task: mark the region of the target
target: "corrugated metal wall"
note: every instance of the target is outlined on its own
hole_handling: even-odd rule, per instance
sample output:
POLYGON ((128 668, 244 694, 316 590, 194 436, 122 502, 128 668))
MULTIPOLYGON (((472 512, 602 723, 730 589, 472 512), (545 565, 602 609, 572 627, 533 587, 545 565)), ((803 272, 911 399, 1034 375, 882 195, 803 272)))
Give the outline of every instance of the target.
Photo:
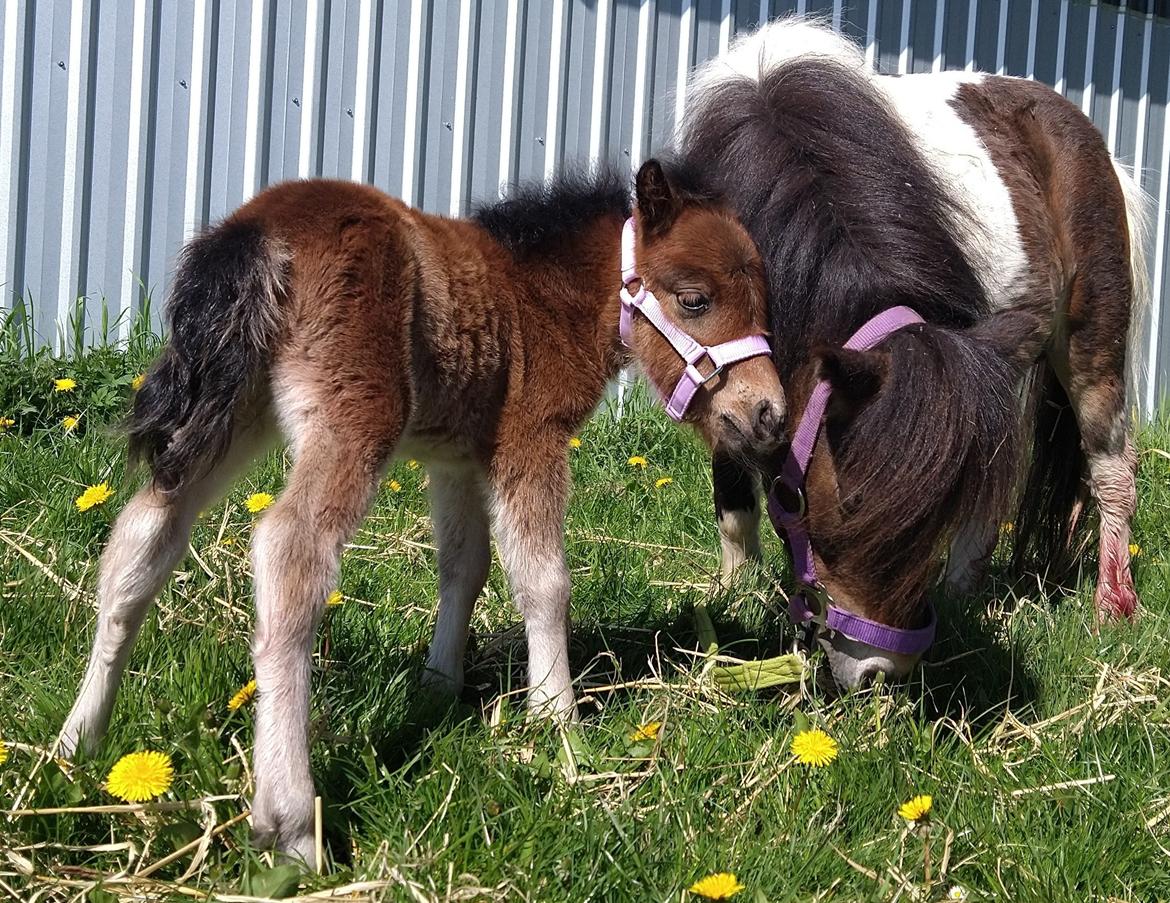
POLYGON ((763 0, 140 0, 2 0, 0 74, 0 308, 12 309, 22 295, 43 340, 70 346, 70 316, 84 298, 87 339, 100 329, 101 302, 123 317, 114 330, 126 334, 129 312, 164 295, 176 251, 192 231, 228 212, 265 185, 286 178, 322 174, 370 181, 428 210, 458 214, 514 179, 549 174, 562 164, 604 158, 635 163, 669 138, 688 68, 725 47, 734 33, 769 17, 795 12, 817 12, 864 44, 875 63, 889 73, 966 67, 1035 77, 1054 85, 1089 113, 1122 161, 1138 164, 1158 224, 1149 244, 1156 300, 1137 337, 1149 376, 1138 402, 1147 412, 1170 393, 1170 315, 1166 252, 1170 23, 1141 7, 1058 0, 859 0, 855 2, 770 2, 763 0))

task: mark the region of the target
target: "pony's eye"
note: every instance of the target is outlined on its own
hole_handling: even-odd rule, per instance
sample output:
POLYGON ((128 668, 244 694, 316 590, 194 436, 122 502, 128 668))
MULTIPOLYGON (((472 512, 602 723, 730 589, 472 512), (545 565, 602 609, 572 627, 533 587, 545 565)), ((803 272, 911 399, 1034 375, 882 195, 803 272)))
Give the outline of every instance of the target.
POLYGON ((677 302, 682 309, 688 313, 693 314, 698 314, 707 310, 711 304, 710 299, 706 296, 697 292, 685 292, 677 294, 677 302))

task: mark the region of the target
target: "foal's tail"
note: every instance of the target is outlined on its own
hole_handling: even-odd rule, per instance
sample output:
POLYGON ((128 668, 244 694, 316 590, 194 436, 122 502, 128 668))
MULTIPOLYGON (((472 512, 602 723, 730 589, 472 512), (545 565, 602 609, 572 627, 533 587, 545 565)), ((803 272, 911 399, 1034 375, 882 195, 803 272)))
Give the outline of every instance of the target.
POLYGON ((137 393, 127 425, 131 459, 146 459, 158 490, 172 492, 210 470, 228 451, 239 407, 247 400, 257 380, 266 371, 284 319, 282 308, 287 292, 289 256, 282 246, 253 222, 231 219, 190 241, 183 251, 168 306, 169 341, 137 393))
MULTIPOLYGON (((1114 159, 1113 165, 1124 199, 1129 237, 1131 282, 1132 288, 1130 312, 1129 358, 1127 377, 1127 401, 1130 409, 1139 403, 1135 396, 1143 376, 1144 357, 1137 348, 1135 329, 1141 321, 1150 302, 1151 288, 1146 250, 1151 230, 1150 204, 1151 198, 1144 192, 1136 175, 1131 176, 1123 164, 1114 159)), ((1135 168, 1135 174, 1141 171, 1135 168)))

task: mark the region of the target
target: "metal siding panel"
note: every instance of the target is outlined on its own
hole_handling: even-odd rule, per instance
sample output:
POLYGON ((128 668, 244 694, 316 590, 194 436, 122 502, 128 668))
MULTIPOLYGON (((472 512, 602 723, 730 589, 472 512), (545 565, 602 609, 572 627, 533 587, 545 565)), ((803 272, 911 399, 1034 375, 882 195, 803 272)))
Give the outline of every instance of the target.
POLYGON ((1169 223, 1166 216, 1166 196, 1162 189, 1169 174, 1163 171, 1170 149, 1165 146, 1170 138, 1170 25, 1165 20, 1156 20, 1151 43, 1149 121, 1144 157, 1145 161, 1143 187, 1150 195, 1152 209, 1156 218, 1152 224, 1149 261, 1153 270, 1151 308, 1146 320, 1157 320, 1160 329, 1151 346, 1147 332, 1143 358, 1146 362, 1144 369, 1148 387, 1153 390, 1147 397, 1153 410, 1170 400, 1170 375, 1165 372, 1170 363, 1170 305, 1166 302, 1170 294, 1170 268, 1166 264, 1169 223), (1155 360, 1148 360, 1151 349, 1155 360))
POLYGON ((1007 29, 1005 37, 1004 74, 1019 76, 1027 76, 1027 64, 1032 0, 1008 0, 1007 29))
POLYGON ((471 112, 473 139, 469 163, 470 181, 470 196, 474 202, 486 202, 494 199, 499 191, 500 138, 498 133, 500 126, 500 113, 503 101, 503 73, 505 62, 507 0, 482 0, 476 36, 478 51, 473 74, 475 82, 475 100, 471 112))
POLYGON ((1085 57, 1088 41, 1089 5, 1070 1, 1067 12, 1066 40, 1063 71, 1065 83, 1065 95, 1070 101, 1079 106, 1083 98, 1086 82, 1085 57))
POLYGON ((857 2, 847 2, 843 8, 842 17, 842 33, 859 43, 864 44, 866 32, 870 3, 878 0, 857 0, 857 2))
POLYGON ((978 0, 948 0, 946 12, 943 45, 944 69, 962 69, 967 63, 966 48, 969 17, 969 4, 978 0))
POLYGON ((1098 4, 1097 23, 1091 67, 1088 75, 1093 86, 1093 97, 1091 117, 1094 123, 1103 135, 1107 135, 1110 103, 1113 85, 1113 73, 1117 34, 1117 23, 1118 15, 1116 9, 1106 4, 1098 4))
POLYGON ((940 12, 938 3, 929 3, 913 2, 912 23, 910 33, 911 41, 910 72, 918 73, 931 71, 934 57, 934 36, 936 20, 940 12))
POLYGON ((520 79, 517 89, 520 103, 515 141, 518 182, 542 178, 545 160, 544 148, 547 107, 547 75, 549 63, 549 51, 547 36, 550 30, 552 14, 550 5, 544 2, 528 2, 522 21, 522 36, 518 51, 520 59, 520 79))
POLYGON ((656 36, 651 59, 649 126, 649 135, 646 147, 648 154, 652 155, 669 143, 672 134, 677 100, 677 70, 680 46, 682 0, 659 0, 653 21, 656 36))
POLYGON ((1036 38, 1035 61, 1035 77, 1051 85, 1056 81, 1059 60, 1057 54, 1061 12, 1061 4, 1055 0, 1038 0, 1039 4, 1036 38))
POLYGON ((612 161, 615 166, 630 166, 635 74, 633 68, 616 62, 635 59, 638 39, 638 7, 619 2, 614 4, 611 13, 613 28, 612 50, 610 55, 612 76, 607 136, 603 151, 603 158, 612 161))
POLYGON ((974 66, 976 70, 995 72, 997 64, 1000 6, 1008 0, 972 0, 977 6, 976 26, 974 48, 974 66))
POLYGON ((582 166, 588 161, 590 136, 592 95, 596 46, 597 8, 593 5, 581 5, 573 3, 568 7, 572 12, 562 99, 562 113, 563 129, 560 158, 564 166, 582 166))
POLYGON ((1145 128, 1145 123, 1138 121, 1142 90, 1143 51, 1146 34, 1151 26, 1151 21, 1142 15, 1126 14, 1124 35, 1117 134, 1115 156, 1133 166, 1138 131, 1145 128))
MULTIPOLYGON (((433 4, 430 31, 431 37, 424 89, 427 97, 427 109, 422 124, 425 134, 426 155, 419 165, 424 180, 418 200, 420 206, 429 211, 447 213, 450 201, 456 64, 458 45, 459 3, 438 2, 433 4)), ((543 88, 547 87, 547 78, 533 80, 543 88)))
MULTIPOLYGON (((409 24, 411 0, 388 0, 383 4, 381 24, 377 29, 380 58, 376 74, 371 86, 375 114, 370 117, 373 131, 374 157, 373 183, 397 198, 401 194, 407 93, 409 59, 409 24)), ((499 114, 497 109, 494 120, 498 122, 499 114)), ((500 0, 500 6, 504 5, 507 0, 500 0)))
POLYGON ((898 73, 898 67, 902 26, 902 0, 871 0, 878 4, 875 39, 877 43, 877 51, 876 58, 879 70, 888 73, 898 73))

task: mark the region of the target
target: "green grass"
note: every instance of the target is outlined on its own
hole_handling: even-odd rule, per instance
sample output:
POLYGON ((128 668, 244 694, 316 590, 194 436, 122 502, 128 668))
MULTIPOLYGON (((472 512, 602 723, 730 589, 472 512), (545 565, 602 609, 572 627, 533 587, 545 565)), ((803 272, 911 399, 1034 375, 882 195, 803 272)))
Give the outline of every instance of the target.
MULTIPOLYGON (((1170 800, 1170 587, 1170 433, 1165 425, 1143 432, 1136 570, 1144 607, 1139 623, 1093 631, 1091 562, 1076 595, 1051 599, 997 582, 976 597, 944 602, 939 640, 910 686, 832 699, 814 690, 724 696, 702 675, 692 607, 706 600, 725 650, 748 659, 783 650, 783 550, 768 530, 768 565, 725 593, 710 590, 717 549, 705 455, 658 410, 641 405, 619 422, 603 411, 582 431, 568 529, 568 554, 574 581, 572 655, 582 701, 582 726, 571 734, 525 720, 522 703, 523 636, 498 567, 476 609, 465 699, 447 712, 419 703, 418 679, 435 607, 436 573, 421 470, 394 464, 398 493, 386 488, 342 563, 343 605, 328 609, 315 657, 313 762, 332 860, 328 875, 307 878, 300 893, 372 881, 355 899, 682 900, 690 883, 709 872, 733 870, 746 887, 737 901, 941 899, 958 884, 975 900, 1169 900, 1170 800), (796 726, 806 721, 829 732, 841 744, 838 760, 812 774, 791 763, 788 747, 796 726), (908 831, 895 809, 917 792, 935 797, 929 835, 908 831), (628 734, 645 721, 663 722, 657 742, 632 743, 628 734), (626 464, 633 453, 649 459, 645 471, 626 464), (924 845, 930 845, 931 885, 925 883, 924 845)), ((0 414, 19 421, 0 442, 0 734, 11 754, 0 770, 1 808, 89 807, 113 802, 101 784, 120 755, 147 747, 173 756, 177 778, 166 800, 212 800, 190 812, 37 814, 0 821, 0 896, 61 900, 91 899, 272 892, 282 874, 267 872, 240 821, 143 880, 130 877, 243 812, 249 792, 250 708, 229 715, 225 703, 250 676, 249 493, 281 486, 284 460, 272 455, 199 521, 190 555, 160 601, 136 647, 103 751, 67 770, 44 758, 71 702, 91 640, 95 567, 112 519, 132 491, 120 442, 104 427, 123 403, 146 347, 132 360, 107 352, 67 364, 44 359, 6 362, 0 414), (72 504, 84 485, 104 480, 118 490, 110 503, 82 515, 72 504), (46 392, 46 381, 69 370, 81 385, 69 399, 46 392), (84 413, 79 430, 65 434, 60 416, 84 413)))

